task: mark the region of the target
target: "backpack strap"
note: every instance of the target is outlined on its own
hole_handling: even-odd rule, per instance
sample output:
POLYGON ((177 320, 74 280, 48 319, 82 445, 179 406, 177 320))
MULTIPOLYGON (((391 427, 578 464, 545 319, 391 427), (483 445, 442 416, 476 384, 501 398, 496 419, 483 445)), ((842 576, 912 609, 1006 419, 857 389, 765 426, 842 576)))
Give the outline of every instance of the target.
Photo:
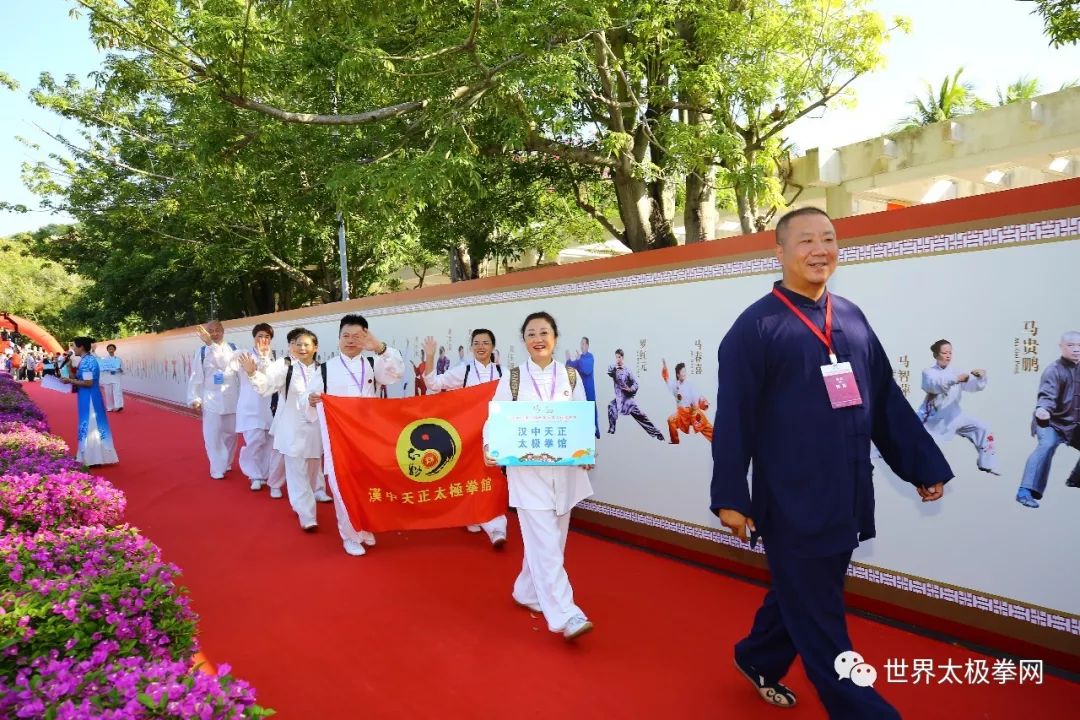
POLYGON ((503 372, 501 367, 502 366, 497 364, 496 367, 499 377, 502 378, 503 374, 503 372))
POLYGON ((200 364, 203 365, 205 364, 206 345, 204 344, 200 349, 200 364))
MULTIPOLYGON (((279 403, 279 393, 275 392, 271 397, 270 408, 272 416, 276 415, 276 411, 279 403)), ((291 380, 292 367, 291 366, 291 359, 287 356, 283 359, 288 367, 288 370, 286 376, 286 397, 288 386, 291 380)))
POLYGON ((515 367, 510 369, 510 379, 509 381, 512 398, 512 400, 517 401, 520 387, 520 380, 521 378, 520 367, 515 367))
POLYGON ((572 394, 576 387, 578 376, 576 369, 566 365, 566 369, 571 390, 572 394))
MULTIPOLYGON (((463 383, 463 387, 467 387, 467 383, 469 375, 471 368, 471 363, 466 365, 466 369, 465 371, 463 383)), ((501 378, 501 373, 500 376, 501 378)))
POLYGON ((323 385, 323 391, 325 392, 328 386, 327 377, 328 370, 327 369, 327 363, 320 364, 320 369, 323 385))

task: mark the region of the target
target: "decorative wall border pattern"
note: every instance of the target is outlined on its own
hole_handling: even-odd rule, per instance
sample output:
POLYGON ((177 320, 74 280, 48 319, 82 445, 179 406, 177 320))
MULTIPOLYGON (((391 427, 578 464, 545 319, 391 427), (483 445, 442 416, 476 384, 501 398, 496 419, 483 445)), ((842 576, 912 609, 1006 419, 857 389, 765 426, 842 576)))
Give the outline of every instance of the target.
MULTIPOLYGON (((598 279, 435 300, 366 310, 364 314, 370 317, 533 299, 546 298, 647 286, 776 272, 781 269, 775 257, 767 257, 598 279)), ((921 256, 1034 242, 1080 237, 1080 216, 1048 220, 878 243, 841 249, 839 259, 841 263, 859 263, 913 256, 921 256)), ((310 323, 337 320, 338 313, 308 319, 310 323)))
MULTIPOLYGON (((852 563, 847 571, 849 576, 884 586, 1026 622, 1039 626, 1080 636, 1080 618, 1067 617, 1040 609, 1020 605, 1001 599, 978 594, 969 590, 947 587, 929 581, 911 578, 869 566, 852 563)), ((581 509, 692 537, 747 550, 747 544, 734 538, 727 532, 642 513, 616 506, 586 500, 577 505, 581 509)), ((762 546, 758 543, 752 551, 763 555, 762 546)))

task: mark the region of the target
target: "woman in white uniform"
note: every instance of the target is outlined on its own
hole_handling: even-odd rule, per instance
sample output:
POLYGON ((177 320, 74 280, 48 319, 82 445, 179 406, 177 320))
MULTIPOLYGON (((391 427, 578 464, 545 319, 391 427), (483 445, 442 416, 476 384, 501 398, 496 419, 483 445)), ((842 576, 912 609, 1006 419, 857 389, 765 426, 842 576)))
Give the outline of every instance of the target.
POLYGON ((256 361, 250 354, 242 353, 237 360, 257 393, 263 396, 280 394, 271 430, 274 440, 274 449, 284 455, 286 485, 290 503, 304 531, 311 532, 317 528, 316 499, 321 495, 331 500, 325 493, 321 464, 322 440, 316 412, 308 403, 308 394, 323 391, 322 375, 315 357, 319 341, 313 332, 297 327, 287 335, 292 359, 284 358, 272 362, 264 372, 258 370, 256 361))
MULTIPOLYGON (((592 630, 593 625, 574 601, 572 588, 564 566, 564 555, 572 507, 593 493, 587 472, 592 466, 559 466, 555 467, 507 467, 510 506, 517 507, 524 549, 523 567, 514 584, 513 598, 519 605, 543 613, 550 631, 562 633, 568 641, 592 630)), ((530 358, 513 372, 507 372, 501 377, 493 401, 586 401, 585 389, 576 374, 553 359, 558 333, 555 319, 544 311, 528 315, 520 330, 530 358), (511 385, 511 379, 516 375, 519 381, 516 398, 511 385)), ((487 453, 485 444, 485 461, 490 465, 496 464, 487 453)))
MULTIPOLYGON (((285 484, 283 457, 273 446, 273 439, 270 433, 273 417, 270 398, 258 394, 245 373, 240 372, 239 353, 234 356, 235 368, 241 377, 237 406, 235 430, 244 437, 245 443, 239 453, 239 466, 250 481, 250 489, 257 492, 265 484, 269 485, 271 497, 282 498, 282 488, 285 484)), ((254 359, 258 371, 265 373, 274 360, 270 346, 275 330, 267 323, 259 323, 251 330, 255 345, 247 355, 254 359)))
MULTIPOLYGON (((491 330, 481 328, 472 331, 471 344, 473 355, 472 362, 459 364, 439 376, 433 371, 424 377, 428 392, 450 391, 500 380, 503 374, 501 367, 492 361, 492 353, 495 347, 495 336, 491 330)), ((504 513, 479 525, 469 525, 465 527, 469 532, 478 533, 482 531, 486 533, 494 549, 501 550, 505 545, 507 537, 507 520, 504 513)), ((437 347, 437 342, 434 337, 428 336, 425 340, 425 356, 432 357, 437 347)))

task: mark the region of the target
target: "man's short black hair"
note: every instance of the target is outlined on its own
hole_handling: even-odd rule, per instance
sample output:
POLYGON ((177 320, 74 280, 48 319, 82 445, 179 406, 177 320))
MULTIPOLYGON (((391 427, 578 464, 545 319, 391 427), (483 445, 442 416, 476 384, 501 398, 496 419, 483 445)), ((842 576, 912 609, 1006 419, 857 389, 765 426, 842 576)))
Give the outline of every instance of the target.
POLYGON ((788 226, 793 219, 800 216, 817 214, 825 217, 831 221, 831 218, 826 211, 814 206, 808 206, 792 210, 783 215, 778 222, 775 231, 777 245, 783 245, 783 236, 786 232, 788 226))
POLYGON ((269 334, 270 338, 274 338, 274 332, 273 328, 270 324, 266 323, 259 323, 254 326, 252 330, 252 336, 253 338, 258 335, 259 332, 265 332, 269 334))
POLYGON ((94 342, 92 338, 85 336, 80 336, 73 339, 73 343, 75 347, 79 347, 88 352, 90 351, 94 342))
POLYGON ((675 374, 677 378, 680 372, 680 371, 686 367, 686 364, 681 362, 676 365, 675 370, 675 374))
POLYGON ((367 330, 369 326, 368 322, 361 314, 347 314, 341 318, 339 325, 339 334, 346 325, 357 325, 367 330))
POLYGON ((621 349, 616 349, 615 354, 617 356, 624 357, 624 353, 622 349, 620 348, 621 349))
POLYGON ((114 350, 118 347, 114 344, 110 343, 106 346, 106 350, 114 350))

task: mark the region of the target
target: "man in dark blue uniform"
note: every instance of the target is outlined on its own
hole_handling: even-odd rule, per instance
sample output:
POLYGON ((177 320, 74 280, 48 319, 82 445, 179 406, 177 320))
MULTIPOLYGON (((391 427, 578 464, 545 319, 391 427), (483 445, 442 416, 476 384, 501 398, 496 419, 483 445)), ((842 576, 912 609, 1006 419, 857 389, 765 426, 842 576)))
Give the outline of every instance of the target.
POLYGON ((838 252, 835 229, 825 212, 809 206, 786 214, 777 225, 777 253, 784 275, 770 293, 742 312, 718 348, 719 386, 714 425, 711 508, 736 537, 764 541, 772 584, 748 636, 735 646, 735 663, 767 702, 779 706, 795 705, 795 695, 780 683, 798 654, 830 717, 847 720, 899 718, 898 714, 875 690, 838 677, 833 665, 839 654, 850 650, 843 599, 843 582, 854 547, 875 535, 870 442, 899 477, 913 485, 924 502, 938 500, 953 472, 894 381, 889 360, 861 310, 850 301, 827 292, 826 283, 836 266, 838 252), (747 470, 753 462, 753 497, 748 490, 747 470))

